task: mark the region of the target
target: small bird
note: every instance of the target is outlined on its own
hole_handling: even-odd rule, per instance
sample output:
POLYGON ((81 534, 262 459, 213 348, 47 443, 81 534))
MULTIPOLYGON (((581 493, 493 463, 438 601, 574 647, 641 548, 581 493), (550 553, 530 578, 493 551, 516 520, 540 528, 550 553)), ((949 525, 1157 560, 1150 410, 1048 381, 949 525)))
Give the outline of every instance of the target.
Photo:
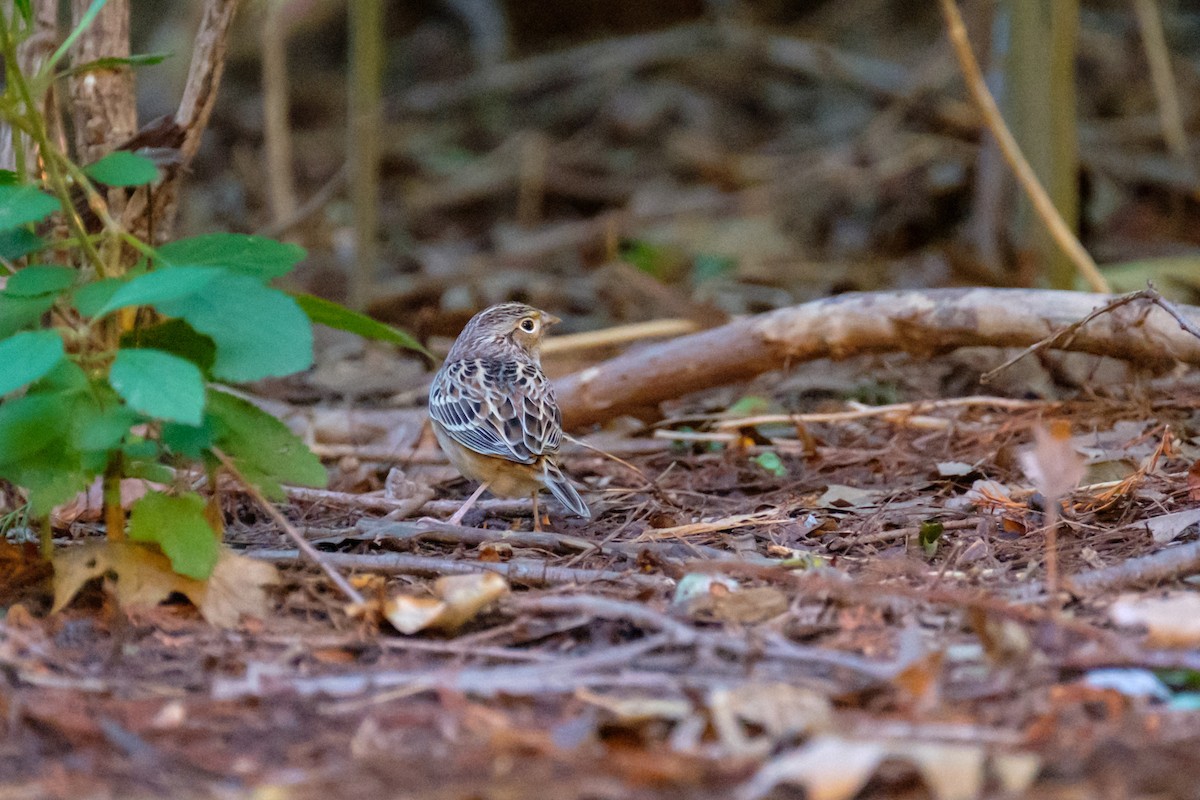
POLYGON ((540 367, 540 346, 546 328, 560 321, 553 315, 521 303, 505 303, 486 308, 471 319, 456 340, 429 390, 429 414, 437 440, 452 464, 466 477, 482 484, 447 522, 457 525, 486 488, 499 497, 531 496, 535 529, 539 529, 538 492, 545 487, 572 513, 590 519, 590 510, 557 464, 557 454, 562 438, 561 414, 552 386, 540 367))

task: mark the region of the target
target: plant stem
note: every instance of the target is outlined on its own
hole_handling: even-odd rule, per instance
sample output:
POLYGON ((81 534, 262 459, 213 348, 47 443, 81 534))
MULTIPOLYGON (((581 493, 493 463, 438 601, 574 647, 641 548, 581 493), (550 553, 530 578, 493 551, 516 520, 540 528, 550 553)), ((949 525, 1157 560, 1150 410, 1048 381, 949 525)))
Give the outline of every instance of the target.
POLYGON ((121 482, 123 467, 123 457, 119 451, 111 454, 103 476, 103 500, 107 537, 109 541, 122 541, 126 538, 125 525, 125 515, 121 500, 121 482))
POLYGON ((38 146, 52 189, 62 205, 62 211, 80 242, 80 247, 102 278, 105 274, 103 261, 98 251, 91 242, 82 220, 74 209, 69 188, 60 168, 59 160, 66 161, 65 157, 58 153, 50 141, 36 103, 17 61, 15 45, 6 22, 0 14, 0 47, 3 51, 7 77, 16 88, 26 109, 26 120, 30 134, 38 146))

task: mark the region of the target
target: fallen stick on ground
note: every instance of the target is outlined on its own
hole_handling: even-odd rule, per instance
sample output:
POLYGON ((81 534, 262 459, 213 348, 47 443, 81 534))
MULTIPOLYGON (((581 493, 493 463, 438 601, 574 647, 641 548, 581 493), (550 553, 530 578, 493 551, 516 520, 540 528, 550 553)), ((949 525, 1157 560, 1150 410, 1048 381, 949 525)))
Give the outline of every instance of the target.
MULTIPOLYGON (((358 554, 336 553, 322 553, 323 562, 334 567, 388 574, 406 574, 427 577, 468 574, 490 571, 498 573, 512 582, 532 586, 544 586, 560 584, 585 584, 597 581, 610 581, 628 585, 660 589, 667 587, 671 580, 665 576, 606 570, 581 569, 550 566, 541 561, 515 559, 507 562, 487 562, 445 558, 436 558, 394 553, 358 554)), ((247 550, 245 555, 278 564, 287 564, 302 560, 298 550, 247 550)))
MULTIPOLYGON (((1068 291, 975 288, 845 294, 738 320, 719 327, 619 356, 555 382, 566 428, 580 428, 696 391, 752 378, 761 373, 820 358, 841 358, 872 352, 904 351, 926 356, 968 346, 1027 347, 1072 324, 1115 298, 1068 291)), ((1200 365, 1200 341, 1182 331, 1166 310, 1126 305, 1092 321, 1058 348, 1118 358, 1150 368, 1165 368, 1176 361, 1200 365)), ((1200 324, 1200 309, 1187 306, 1175 308, 1188 321, 1200 324)))
POLYGON ((1094 593, 1121 589, 1136 585, 1142 585, 1168 581, 1200 572, 1200 542, 1194 542, 1179 546, 1170 547, 1150 555, 1128 559, 1113 566, 1078 573, 1065 579, 1067 586, 1074 593, 1094 593))

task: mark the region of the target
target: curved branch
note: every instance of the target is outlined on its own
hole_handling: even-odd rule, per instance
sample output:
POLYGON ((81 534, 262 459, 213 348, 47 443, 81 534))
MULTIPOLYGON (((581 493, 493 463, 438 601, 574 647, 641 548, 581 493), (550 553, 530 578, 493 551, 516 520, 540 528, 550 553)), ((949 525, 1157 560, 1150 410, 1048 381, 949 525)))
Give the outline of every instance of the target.
MULTIPOLYGON (((578 428, 703 389, 753 378, 761 373, 820 358, 843 358, 863 353, 901 351, 926 356, 967 346, 1027 347, 1076 322, 1114 299, 1110 296, 1067 291, 971 288, 846 294, 786 308, 627 353, 557 381, 556 389, 566 428, 578 428)), ((1200 341, 1180 329, 1180 324, 1161 308, 1128 303, 1092 320, 1055 348, 1108 356, 1162 369, 1177 361, 1200 366, 1200 341)), ((1187 319, 1200 323, 1200 308, 1186 306, 1179 309, 1187 319)))

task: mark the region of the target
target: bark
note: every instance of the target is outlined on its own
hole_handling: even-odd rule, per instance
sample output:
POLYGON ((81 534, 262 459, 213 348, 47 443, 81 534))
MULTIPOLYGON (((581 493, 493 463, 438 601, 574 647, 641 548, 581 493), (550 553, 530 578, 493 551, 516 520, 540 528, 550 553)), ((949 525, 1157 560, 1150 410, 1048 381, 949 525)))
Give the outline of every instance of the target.
MULTIPOLYGON (((628 353, 559 380, 556 389, 566 428, 577 429, 699 390, 750 379, 762 373, 821 358, 843 358, 864 353, 898 351, 927 356, 967 346, 1029 347, 1113 300, 1110 296, 1065 291, 973 288, 846 294, 785 308, 628 353)), ((1189 335, 1161 308, 1129 303, 1097 318, 1054 347, 1059 349, 1110 356, 1154 368, 1165 368, 1176 362, 1200 365, 1200 341, 1189 335)), ((1182 306, 1181 311, 1190 319, 1200 323, 1200 308, 1182 306)))
POLYGON ((200 26, 196 38, 183 97, 175 116, 175 122, 184 132, 180 152, 180 167, 165 178, 153 197, 154 245, 169 240, 172 236, 177 215, 180 184, 183 176, 199 149, 202 135, 211 114, 225 65, 225 58, 231 26, 238 7, 238 0, 205 0, 200 26))
MULTIPOLYGON (((134 75, 130 66, 90 70, 71 79, 72 111, 75 123, 76 158, 83 164, 94 162, 134 135, 137 129, 134 75)), ((130 54, 129 29, 129 0, 109 0, 86 31, 79 37, 72 54, 74 65, 80 65, 102 58, 127 58, 130 54)), ((72 17, 76 25, 92 4, 90 0, 72 0, 72 17)))

